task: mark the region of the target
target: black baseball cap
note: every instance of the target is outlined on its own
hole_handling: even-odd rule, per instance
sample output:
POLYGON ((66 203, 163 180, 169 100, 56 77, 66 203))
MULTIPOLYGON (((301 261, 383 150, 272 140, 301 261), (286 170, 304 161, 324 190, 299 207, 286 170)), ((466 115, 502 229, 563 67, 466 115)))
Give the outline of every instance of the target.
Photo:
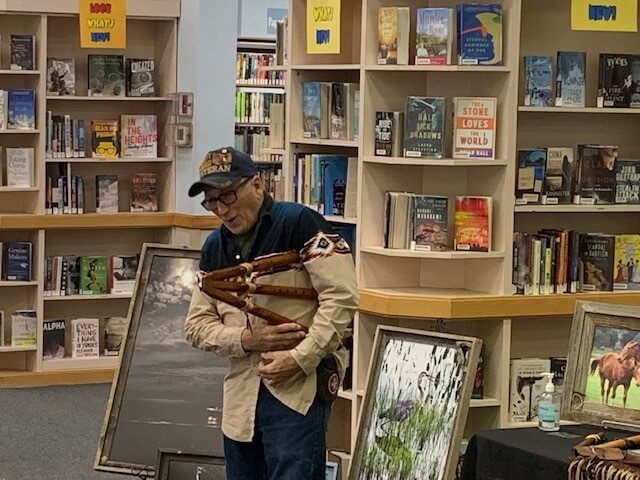
POLYGON ((250 156, 232 147, 225 147, 220 149, 211 151, 206 155, 199 168, 200 180, 193 183, 189 189, 188 193, 189 197, 194 197, 203 191, 205 186, 210 186, 219 189, 224 189, 233 186, 243 178, 256 176, 258 172, 250 156))

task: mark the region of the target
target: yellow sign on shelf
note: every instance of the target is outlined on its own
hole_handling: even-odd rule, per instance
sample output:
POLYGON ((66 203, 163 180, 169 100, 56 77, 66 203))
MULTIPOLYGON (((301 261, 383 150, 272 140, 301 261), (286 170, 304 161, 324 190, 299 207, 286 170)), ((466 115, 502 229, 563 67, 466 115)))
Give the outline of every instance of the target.
POLYGON ((340 54, 340 32, 341 0, 307 0, 307 54, 340 54))
POLYGON ((126 48, 126 0, 90 1, 92 0, 79 0, 79 20, 80 42, 82 48, 126 48))
POLYGON ((638 0, 608 0, 604 1, 592 0, 572 0, 571 9, 571 30, 596 31, 638 32, 638 0))

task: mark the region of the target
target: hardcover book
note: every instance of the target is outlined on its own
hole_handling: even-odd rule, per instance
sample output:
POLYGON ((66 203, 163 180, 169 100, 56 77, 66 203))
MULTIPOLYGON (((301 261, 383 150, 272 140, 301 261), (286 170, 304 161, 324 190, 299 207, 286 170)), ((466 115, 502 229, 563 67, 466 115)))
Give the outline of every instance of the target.
POLYGON ((497 102, 497 98, 465 97, 454 97, 454 115, 453 158, 472 158, 495 159, 495 145, 497 102))
POLYGON ((640 55, 631 55, 631 69, 632 81, 630 91, 630 108, 640 108, 640 55))
POLYGON ((502 6, 498 4, 460 4, 456 6, 457 22, 458 64, 463 65, 502 65, 502 6))
POLYGON ((621 159, 617 158, 615 162, 615 203, 620 204, 640 204, 640 160, 634 159, 621 159))
POLYGON ((516 193, 516 204, 519 205, 540 203, 545 177, 546 149, 540 149, 528 150, 522 149, 517 152, 518 163, 516 193))
POLYGON ((590 145, 578 145, 579 171, 576 193, 579 204, 587 205, 600 204, 612 204, 615 202, 616 180, 616 171, 615 167, 618 154, 618 146, 590 145))
POLYGON ((33 247, 31 242, 23 242, 17 241, 15 242, 6 242, 2 243, 3 251, 3 279, 10 281, 25 281, 27 282, 32 280, 32 263, 33 247))
POLYGON ((37 344, 37 315, 35 310, 18 310, 13 313, 11 317, 11 347, 27 346, 31 346, 35 347, 37 344))
POLYGON ((132 256, 114 256, 110 257, 110 270, 111 274, 110 293, 115 294, 133 293, 137 270, 138 262, 138 258, 137 254, 132 256))
POLYGON ((74 256, 66 256, 62 258, 66 273, 65 295, 78 295, 80 292, 80 272, 81 262, 80 257, 74 256))
POLYGON ((95 179, 96 183, 96 213, 116 213, 119 211, 118 184, 118 175, 96 175, 95 179))
POLYGON ((118 356, 123 340, 126 335, 128 326, 128 321, 126 317, 113 316, 106 319, 104 339, 104 355, 111 356, 118 356))
POLYGON ((134 97, 153 97, 155 94, 155 60, 151 58, 142 59, 126 58, 127 90, 127 96, 134 97))
POLYGON ((26 187, 34 186, 34 149, 29 147, 25 148, 11 148, 7 147, 5 150, 6 154, 6 182, 7 186, 26 187))
POLYGON ((118 158, 120 153, 120 147, 119 124, 118 120, 91 120, 92 147, 92 158, 118 158))
POLYGON ((407 97, 405 109, 404 126, 404 157, 419 157, 442 158, 444 154, 445 116, 445 97, 415 97, 407 97))
POLYGON ((416 39, 416 48, 415 65, 448 65, 451 63, 452 51, 452 43, 454 19, 452 8, 418 8, 416 12, 417 16, 416 39))
POLYGON ((571 52, 557 51, 557 58, 556 96, 555 107, 570 107, 585 108, 585 88, 586 66, 586 52, 571 52))
POLYGON ((8 91, 8 129, 13 129, 28 130, 35 129, 35 91, 30 89, 13 89, 8 91))
POLYGON ((613 287, 614 290, 640 290, 640 235, 634 234, 629 234, 625 235, 615 235, 615 253, 614 262, 615 260, 613 287))
POLYGON ((580 235, 580 245, 579 256, 582 269, 581 290, 585 292, 594 291, 613 291, 613 279, 615 248, 615 236, 611 235, 595 234, 580 235))
POLYGON ((349 135, 348 131, 347 114, 346 84, 337 82, 331 83, 330 98, 330 111, 329 134, 329 138, 339 140, 347 140, 349 135))
POLYGON ((303 112, 303 138, 328 138, 329 131, 327 117, 328 117, 329 99, 331 87, 329 83, 323 82, 303 82, 302 94, 303 112))
POLYGON ((374 152, 376 156, 388 156, 397 157, 402 156, 402 132, 404 120, 404 115, 402 112, 382 111, 376 112, 375 137, 375 148, 374 152))
POLYGON ((389 65, 393 64, 404 65, 408 65, 409 51, 409 35, 410 13, 409 7, 380 7, 378 11, 378 50, 377 63, 383 65, 389 65))
POLYGON ((66 324, 64 319, 58 320, 45 320, 43 323, 43 359, 48 360, 58 358, 64 358, 65 354, 65 340, 66 324))
POLYGON ((80 259, 80 295, 87 295, 106 294, 108 282, 108 260, 106 257, 92 256, 82 256, 80 259))
POLYGON ((435 251, 448 251, 448 198, 444 197, 414 194, 412 197, 411 204, 412 224, 411 247, 416 250, 435 251))
POLYGON ((11 60, 10 67, 11 70, 35 70, 35 35, 16 35, 12 34, 10 37, 11 60))
POLYGON ((605 107, 612 108, 626 108, 630 107, 630 102, 632 83, 632 76, 631 55, 619 54, 601 54, 599 56, 599 73, 598 88, 597 107, 601 108, 605 107))
POLYGON ((95 358, 99 357, 99 337, 100 327, 98 318, 76 318, 71 320, 72 334, 72 358, 95 358))
POLYGON ((492 208, 492 197, 468 196, 456 196, 454 249, 464 251, 474 251, 489 252, 491 248, 492 208))
POLYGON ((509 420, 513 422, 522 422, 533 421, 537 419, 540 396, 544 391, 544 387, 546 383, 546 378, 541 374, 550 370, 550 360, 539 358, 521 358, 517 359, 512 359, 510 363, 511 376, 510 387, 510 399, 509 420))
POLYGON ((120 96, 124 97, 126 92, 125 83, 124 57, 120 55, 89 54, 87 59, 88 63, 88 96, 120 96))
POLYGON ((574 155, 573 148, 563 147, 550 147, 546 149, 546 167, 544 172, 543 203, 548 205, 563 204, 567 204, 572 202, 572 188, 574 168, 574 155))
POLYGON ((348 164, 348 157, 339 155, 317 155, 320 172, 322 197, 319 202, 323 205, 323 210, 325 215, 343 216, 345 205, 348 164))
POLYGON ((157 126, 157 115, 121 115, 120 119, 121 131, 121 154, 122 158, 157 158, 157 143, 158 139, 157 126))
POLYGON ((553 74, 552 57, 548 56, 528 55, 524 57, 525 81, 525 90, 524 105, 536 107, 550 107, 553 103, 553 74))
POLYGON ((158 211, 157 178, 157 174, 153 173, 137 173, 131 175, 131 201, 130 212, 154 212, 158 211))
POLYGON ((54 96, 76 95, 76 91, 75 84, 76 80, 75 75, 75 58, 49 58, 47 61, 47 96, 54 96))

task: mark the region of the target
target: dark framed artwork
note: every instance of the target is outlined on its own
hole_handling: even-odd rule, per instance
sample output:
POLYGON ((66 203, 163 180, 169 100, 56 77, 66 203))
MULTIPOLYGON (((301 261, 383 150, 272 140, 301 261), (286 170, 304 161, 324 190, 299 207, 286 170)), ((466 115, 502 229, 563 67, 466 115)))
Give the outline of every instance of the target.
POLYGON ((158 454, 158 460, 156 468, 156 480, 227 480, 224 458, 210 455, 195 453, 191 453, 173 449, 159 449, 158 454))
POLYGON ((476 338, 450 335, 426 331, 404 329, 379 325, 376 332, 352 461, 349 471, 349 480, 418 479, 443 480, 453 478, 457 461, 482 341, 476 338))
POLYGON ((561 415, 563 419, 596 425, 600 425, 604 420, 640 424, 640 308, 601 303, 580 301, 576 303, 571 333, 565 378, 561 415))
POLYGON ((221 420, 223 379, 228 371, 228 360, 193 347, 185 341, 184 324, 196 278, 201 251, 183 247, 149 244, 145 244, 142 250, 134 292, 129 309, 129 323, 121 353, 121 362, 113 383, 94 464, 94 469, 138 476, 153 476, 159 448, 201 452, 223 457, 223 436, 220 429, 221 420))

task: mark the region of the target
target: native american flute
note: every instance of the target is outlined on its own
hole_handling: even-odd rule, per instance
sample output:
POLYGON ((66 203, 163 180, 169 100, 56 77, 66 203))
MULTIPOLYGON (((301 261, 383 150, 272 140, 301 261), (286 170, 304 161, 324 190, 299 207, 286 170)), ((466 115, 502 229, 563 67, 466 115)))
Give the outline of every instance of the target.
POLYGON ((220 289, 218 290, 237 292, 243 294, 255 294, 301 298, 315 300, 317 299, 317 292, 313 289, 309 288, 272 285, 254 284, 216 280, 213 279, 208 276, 204 276, 202 280, 202 290, 206 293, 208 289, 220 289))
POLYGON ((617 439, 596 446, 597 449, 606 448, 618 448, 620 449, 635 448, 640 446, 640 435, 636 435, 628 437, 617 439))
POLYGON ((239 265, 225 268, 213 271, 206 275, 213 280, 222 280, 234 277, 243 276, 251 273, 254 271, 268 271, 302 262, 297 252, 293 251, 284 253, 270 256, 239 264, 239 265))

